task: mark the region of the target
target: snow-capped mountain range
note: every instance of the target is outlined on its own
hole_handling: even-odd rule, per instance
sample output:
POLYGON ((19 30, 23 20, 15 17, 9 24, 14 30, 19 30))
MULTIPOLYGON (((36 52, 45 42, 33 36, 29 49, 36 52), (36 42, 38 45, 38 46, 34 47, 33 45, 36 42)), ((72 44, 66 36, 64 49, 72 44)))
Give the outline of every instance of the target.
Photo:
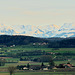
POLYGON ((53 25, 55 24, 51 25, 40 26, 28 25, 11 25, 11 26, 3 24, 0 24, 0 35, 23 35, 28 36, 41 37, 49 38, 52 37, 64 37, 62 38, 69 37, 75 37, 75 24, 69 23, 71 24, 65 23, 64 25, 59 27, 58 25, 53 25))

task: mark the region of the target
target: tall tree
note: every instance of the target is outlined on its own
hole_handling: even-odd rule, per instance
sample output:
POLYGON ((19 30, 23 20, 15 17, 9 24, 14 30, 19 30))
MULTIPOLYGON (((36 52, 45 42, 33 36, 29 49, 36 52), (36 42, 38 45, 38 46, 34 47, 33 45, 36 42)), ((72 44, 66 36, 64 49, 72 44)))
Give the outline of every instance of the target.
POLYGON ((16 69, 17 68, 13 66, 9 66, 8 69, 8 70, 10 74, 10 75, 14 74, 14 73, 16 69))
POLYGON ((29 71, 30 66, 28 62, 27 67, 29 71))
POLYGON ((49 67, 50 69, 54 68, 55 64, 53 60, 53 59, 49 61, 49 67))
POLYGON ((42 61, 41 68, 43 71, 44 64, 42 61))
POLYGON ((6 60, 2 58, 0 58, 0 66, 4 66, 5 64, 6 60))

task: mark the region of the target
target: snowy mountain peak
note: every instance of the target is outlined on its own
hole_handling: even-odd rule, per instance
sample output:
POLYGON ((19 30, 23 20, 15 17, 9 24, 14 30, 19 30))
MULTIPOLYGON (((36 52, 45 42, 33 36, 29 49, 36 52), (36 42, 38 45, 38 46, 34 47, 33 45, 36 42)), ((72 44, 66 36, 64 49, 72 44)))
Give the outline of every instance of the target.
POLYGON ((60 27, 60 26, 54 24, 50 25, 41 26, 27 25, 11 25, 11 26, 3 24, 0 24, 0 35, 28 35, 26 36, 30 35, 28 36, 42 37, 75 37, 75 24, 71 23, 67 24, 69 23, 65 23, 64 25, 60 27))
POLYGON ((48 26, 53 27, 57 29, 61 27, 60 26, 53 24, 48 26))

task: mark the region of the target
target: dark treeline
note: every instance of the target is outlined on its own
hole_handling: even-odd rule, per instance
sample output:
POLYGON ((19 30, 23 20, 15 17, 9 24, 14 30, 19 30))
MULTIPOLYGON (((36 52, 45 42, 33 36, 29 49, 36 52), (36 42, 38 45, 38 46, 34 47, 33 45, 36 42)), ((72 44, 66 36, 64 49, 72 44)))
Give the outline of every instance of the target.
POLYGON ((31 56, 44 55, 48 55, 50 54, 44 51, 39 50, 35 50, 33 51, 28 51, 22 52, 15 54, 18 56, 31 56))
POLYGON ((0 38, 0 45, 8 45, 6 46, 15 45, 26 45, 31 43, 42 42, 49 42, 47 40, 39 38, 28 36, 14 35, 16 36, 5 35, 1 35, 0 38))
POLYGON ((40 38, 28 36, 15 35, 15 36, 4 35, 0 35, 0 45, 4 45, 8 46, 15 45, 27 45, 31 43, 45 43, 43 42, 48 43, 47 46, 47 47, 52 48, 75 48, 75 37, 71 38, 40 38))
POLYGON ((38 50, 31 50, 33 51, 28 51, 18 52, 14 54, 13 52, 9 52, 5 55, 0 55, 0 57, 10 57, 17 58, 25 56, 37 56, 41 55, 39 56, 44 55, 52 55, 49 53, 44 51, 38 50))
POLYGON ((49 42, 49 43, 48 47, 51 48, 75 48, 75 38, 66 38, 62 39, 62 37, 60 41, 60 39, 58 40, 53 39, 56 41, 53 41, 49 42))

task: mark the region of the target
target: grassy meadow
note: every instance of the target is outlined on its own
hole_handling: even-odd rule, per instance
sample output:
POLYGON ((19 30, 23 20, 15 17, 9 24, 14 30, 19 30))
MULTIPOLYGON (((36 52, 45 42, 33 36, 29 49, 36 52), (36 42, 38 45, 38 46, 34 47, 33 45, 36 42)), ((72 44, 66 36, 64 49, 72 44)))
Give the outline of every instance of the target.
MULTIPOLYGON (((18 72, 14 74, 12 75, 75 75, 75 72, 18 72)), ((8 73, 0 73, 0 75, 11 75, 8 73)))
MULTIPOLYGON (((5 55, 9 54, 7 55, 11 54, 15 54, 19 52, 31 51, 38 50, 45 51, 46 52, 59 53, 67 53, 65 52, 75 53, 75 48, 57 48, 59 49, 51 48, 47 48, 39 47, 37 48, 36 46, 36 48, 24 46, 25 45, 22 46, 8 47, 3 48, 5 47, 1 48, 0 49, 0 55, 5 55)), ((11 62, 13 63, 5 63, 5 66, 0 66, 0 75, 10 75, 8 74, 10 73, 3 71, 7 69, 7 67, 12 66, 23 65, 27 65, 28 62, 30 65, 41 65, 41 62, 26 61, 20 61, 20 58, 7 57, 3 57, 7 60, 5 61, 11 62)), ((23 71, 25 72, 17 72, 14 74, 12 75, 75 75, 75 72, 27 72, 23 71)), ((68 61, 69 62, 75 66, 75 56, 73 55, 71 56, 67 55, 70 57, 69 60, 63 60, 65 61, 62 60, 58 61, 54 61, 55 65, 58 65, 64 63, 65 65, 68 61)), ((25 57, 32 57, 37 58, 35 57, 39 57, 42 55, 39 55, 35 56, 22 56, 25 57)), ((48 65, 49 63, 48 62, 44 62, 44 65, 48 65)), ((59 55, 56 57, 61 57, 59 55)), ((56 55, 53 55, 54 58, 56 55)))
MULTIPOLYGON (((29 46, 22 45, 22 46, 8 47, 3 48, 5 47, 1 48, 0 49, 0 55, 6 55, 10 53, 10 54, 14 54, 14 55, 19 52, 31 51, 38 50, 45 51, 46 52, 59 53, 67 53, 65 52, 75 53, 75 48, 58 48, 56 51, 55 48, 44 48, 42 47, 34 48, 31 46, 27 47, 29 46)), ((31 64, 36 64, 34 65, 38 64, 42 64, 39 62, 35 63, 37 62, 27 61, 20 61, 20 58, 16 58, 10 57, 7 58, 6 56, 5 60, 6 58, 6 61, 10 62, 8 61, 13 62, 18 62, 16 64, 14 63, 6 63, 4 67, 11 65, 9 64, 13 65, 11 64, 16 65, 27 64, 29 62, 31 64)), ((73 60, 71 58, 75 59, 75 58, 74 54, 73 56, 70 56, 70 58, 68 58, 72 60, 57 61, 55 61, 56 66, 57 65, 61 63, 67 63, 68 61, 72 64, 75 65, 75 60, 73 60)), ((25 57, 40 57, 40 55, 36 55, 38 56, 22 56, 25 57)), ((54 58, 56 55, 53 55, 54 58)), ((49 63, 44 63, 47 64, 49 63)), ((59 57, 59 56, 58 55, 58 57, 59 57)))

